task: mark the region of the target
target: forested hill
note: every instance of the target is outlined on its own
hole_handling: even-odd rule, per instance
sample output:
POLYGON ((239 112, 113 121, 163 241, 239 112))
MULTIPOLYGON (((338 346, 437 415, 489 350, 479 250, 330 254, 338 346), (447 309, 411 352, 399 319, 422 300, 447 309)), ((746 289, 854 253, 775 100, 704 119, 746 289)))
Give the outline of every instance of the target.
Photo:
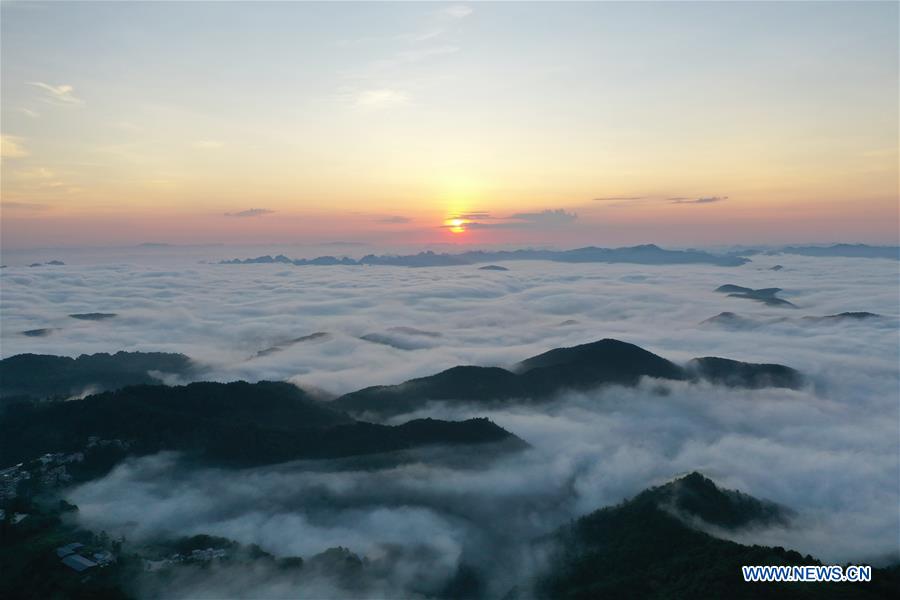
POLYGON ((525 443, 486 419, 472 419, 460 422, 420 419, 396 426, 377 425, 358 421, 312 398, 292 384, 271 382, 196 383, 185 386, 136 386, 66 402, 13 404, 0 417, 0 467, 31 459, 47 452, 72 452, 82 450, 90 437, 121 440, 127 444, 131 454, 140 455, 166 450, 181 451, 216 464, 239 466, 265 464, 304 458, 311 459, 357 456, 435 445, 452 445, 508 442, 511 447, 526 447, 525 443))

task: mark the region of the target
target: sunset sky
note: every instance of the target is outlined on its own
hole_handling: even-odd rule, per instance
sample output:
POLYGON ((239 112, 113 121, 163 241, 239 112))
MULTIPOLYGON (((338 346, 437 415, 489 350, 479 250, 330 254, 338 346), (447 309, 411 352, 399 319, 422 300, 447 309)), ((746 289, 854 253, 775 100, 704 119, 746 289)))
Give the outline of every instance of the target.
POLYGON ((898 243, 898 3, 363 3, 2 3, 2 248, 143 243, 281 243, 349 240, 376 243, 611 245, 652 242, 667 245, 812 242, 898 243))

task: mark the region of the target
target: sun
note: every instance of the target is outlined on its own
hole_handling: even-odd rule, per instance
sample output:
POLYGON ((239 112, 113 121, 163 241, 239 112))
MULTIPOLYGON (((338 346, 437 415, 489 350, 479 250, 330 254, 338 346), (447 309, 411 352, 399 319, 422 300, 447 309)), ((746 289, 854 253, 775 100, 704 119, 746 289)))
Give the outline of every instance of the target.
POLYGON ((466 231, 465 227, 466 221, 460 218, 451 218, 446 221, 446 224, 450 232, 457 234, 462 233, 466 231))

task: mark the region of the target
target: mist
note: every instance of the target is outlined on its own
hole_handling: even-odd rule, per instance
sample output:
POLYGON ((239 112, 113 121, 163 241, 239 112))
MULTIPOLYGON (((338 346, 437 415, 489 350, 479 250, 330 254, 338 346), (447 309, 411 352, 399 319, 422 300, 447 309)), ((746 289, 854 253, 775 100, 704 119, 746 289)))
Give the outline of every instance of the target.
MULTIPOLYGON (((487 566, 488 595, 499 596, 541 571, 542 554, 537 541, 568 521, 691 471, 700 471, 721 485, 783 504, 796 512, 788 526, 715 533, 739 542, 785 546, 830 562, 884 563, 898 558, 900 463, 896 449, 898 413, 898 276, 894 260, 759 256, 743 267, 600 265, 509 263, 507 272, 488 272, 465 266, 425 269, 194 264, 173 268, 127 265, 3 270, 3 355, 38 352, 72 355, 125 349, 182 352, 206 366, 205 379, 287 380, 328 397, 371 385, 397 383, 459 364, 507 366, 544 350, 612 337, 637 344, 678 363, 700 355, 785 364, 803 372, 809 383, 802 389, 734 390, 705 383, 645 381, 636 388, 610 387, 583 393, 564 393, 546 403, 492 407, 431 404, 389 423, 427 416, 452 420, 484 415, 531 444, 532 449, 475 467, 442 458, 440 449, 413 455, 406 463, 373 468, 350 462, 302 462, 229 472, 193 467, 172 453, 129 460, 104 478, 69 490, 67 497, 80 507, 78 519, 87 527, 121 533, 134 542, 202 532, 258 545, 276 556, 308 556, 342 545, 369 561, 368 580, 354 595, 431 595, 462 565, 487 566), (754 288, 777 287, 798 309, 775 308, 713 292, 725 282, 754 288), (737 330, 700 322, 725 310, 756 321, 757 327, 737 330), (801 318, 865 310, 882 316, 867 320, 814 321, 801 318), (65 315, 88 311, 114 312, 120 316, 104 322, 79 322, 65 315), (405 349, 360 338, 373 334, 416 341, 405 349), (60 327, 52 336, 33 339, 17 332, 38 327, 60 327), (290 344, 284 342, 316 332, 329 335, 290 344)), ((252 591, 260 581, 270 581, 273 596, 298 584, 262 568, 220 577, 216 573, 186 571, 159 594, 185 597, 222 589, 252 591)), ((328 578, 305 581, 301 588, 308 597, 342 595, 328 578)))

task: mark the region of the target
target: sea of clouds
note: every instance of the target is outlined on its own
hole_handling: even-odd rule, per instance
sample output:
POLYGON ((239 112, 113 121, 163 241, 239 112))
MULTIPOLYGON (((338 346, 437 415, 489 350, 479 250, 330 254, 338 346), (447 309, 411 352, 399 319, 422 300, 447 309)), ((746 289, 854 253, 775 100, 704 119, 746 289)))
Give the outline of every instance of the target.
MULTIPOLYGON (((369 558, 381 574, 368 594, 427 593, 460 564, 493 565, 489 595, 500 595, 540 567, 541 557, 529 543, 569 520, 690 471, 699 470, 721 485, 787 505, 798 514, 791 526, 726 534, 737 541, 784 546, 830 561, 885 562, 898 559, 900 487, 900 389, 897 261, 882 259, 813 258, 763 255, 740 267, 508 262, 509 271, 481 271, 475 266, 412 269, 392 267, 298 267, 279 265, 223 265, 171 260, 153 264, 109 261, 75 266, 11 267, 2 270, 2 357, 28 352, 72 355, 127 350, 183 352, 206 366, 208 380, 289 380, 326 397, 377 384, 396 383, 460 364, 507 366, 545 350, 609 337, 631 342, 679 363, 700 355, 785 364, 804 372, 810 383, 803 389, 732 390, 703 383, 672 382, 567 394, 543 405, 496 408, 429 406, 391 422, 424 416, 453 419, 484 415, 533 445, 530 451, 489 461, 474 457, 470 465, 421 459, 379 470, 300 463, 226 473, 182 466, 174 454, 129 461, 104 478, 69 491, 83 524, 141 540, 165 534, 212 533, 259 545, 278 556, 309 555, 339 544, 369 558), (712 291, 726 282, 756 288, 778 286, 797 309, 772 307, 712 291), (700 322, 726 310, 760 323, 740 330, 700 322), (884 319, 817 322, 800 318, 864 310, 885 315, 884 319), (66 315, 85 312, 118 313, 109 321, 78 321, 66 315), (21 330, 59 328, 47 338, 26 337, 21 330), (329 336, 286 346, 286 340, 324 331, 329 336), (361 339, 372 333, 405 349, 361 339), (257 352, 280 345, 284 348, 258 357, 257 352)), ((224 591, 207 575, 193 574, 161 594, 191 596, 224 591)), ((228 588, 260 591, 250 573, 228 588)), ((265 575, 274 595, 294 584, 265 575)), ((311 597, 325 590, 308 582, 311 597)))

